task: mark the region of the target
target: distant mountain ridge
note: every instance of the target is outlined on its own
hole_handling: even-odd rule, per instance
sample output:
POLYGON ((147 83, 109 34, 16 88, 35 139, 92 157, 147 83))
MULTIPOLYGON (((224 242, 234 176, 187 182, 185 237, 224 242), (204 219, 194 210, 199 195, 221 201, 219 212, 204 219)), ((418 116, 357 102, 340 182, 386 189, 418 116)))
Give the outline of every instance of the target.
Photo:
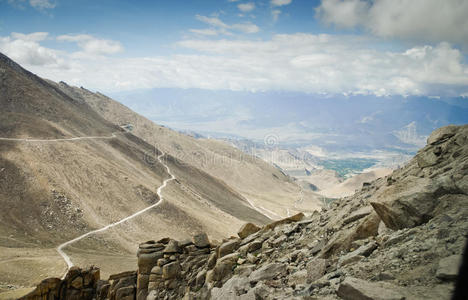
POLYGON ((414 96, 405 97, 397 96, 386 97, 366 96, 321 95, 286 92, 254 92, 213 91, 193 89, 162 89, 156 89, 117 93, 112 96, 135 111, 154 121, 179 129, 190 129, 205 135, 210 132, 217 132, 219 136, 233 134, 261 142, 266 134, 274 133, 280 138, 280 142, 287 146, 302 146, 312 144, 332 150, 346 149, 356 151, 360 150, 397 148, 417 150, 421 145, 420 140, 415 143, 407 139, 402 140, 394 133, 402 130, 410 124, 414 124, 417 136, 426 137, 436 128, 450 124, 463 124, 468 122, 468 100, 463 98, 435 99, 430 97, 414 96))

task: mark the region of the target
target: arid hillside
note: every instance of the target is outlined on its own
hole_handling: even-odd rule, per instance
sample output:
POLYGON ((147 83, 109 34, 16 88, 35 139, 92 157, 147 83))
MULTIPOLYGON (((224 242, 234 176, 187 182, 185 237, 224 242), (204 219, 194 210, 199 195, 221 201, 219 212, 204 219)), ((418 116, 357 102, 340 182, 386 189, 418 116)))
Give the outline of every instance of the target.
POLYGON ((267 224, 261 228, 249 223, 242 226, 236 235, 219 242, 212 240, 203 232, 194 234, 190 240, 164 239, 147 241, 139 244, 138 264, 130 271, 112 275, 108 280, 99 280, 99 268, 73 268, 63 280, 52 278, 43 280, 38 287, 21 300, 32 300, 56 297, 63 299, 107 300, 146 299, 212 299, 225 300, 258 299, 273 300, 277 299, 374 300, 432 300, 467 299, 466 277, 458 278, 459 272, 466 272, 466 254, 462 254, 467 243, 468 219, 468 125, 460 126, 451 125, 437 129, 429 136, 427 143, 409 163, 387 176, 368 183, 352 196, 335 201, 327 208, 308 216, 301 213, 267 224))
POLYGON ((106 120, 119 125, 128 125, 132 133, 150 144, 183 161, 204 171, 213 176, 222 180, 246 198, 261 212, 273 219, 277 219, 301 211, 311 211, 320 208, 320 196, 307 189, 303 189, 289 177, 276 168, 260 159, 247 154, 224 142, 212 139, 197 139, 156 124, 116 101, 100 93, 93 93, 83 88, 72 87, 63 82, 54 85, 78 102, 87 103, 106 120))
MULTIPOLYGON (((261 209, 255 209, 245 193, 230 185, 226 177, 215 177, 215 172, 210 172, 168 151, 177 146, 178 138, 171 142, 171 136, 184 138, 166 129, 159 129, 166 132, 146 141, 120 127, 120 123, 105 119, 87 103, 65 92, 56 85, 44 80, 25 70, 0 53, 0 195, 0 267, 0 293, 7 284, 14 287, 29 286, 45 276, 60 276, 66 271, 66 264, 56 250, 57 246, 76 237, 120 220, 152 205, 158 205, 138 216, 109 229, 86 237, 64 248, 74 263, 80 265, 99 263, 103 275, 126 270, 136 262, 137 241, 157 237, 174 236, 181 239, 199 231, 205 231, 218 240, 233 234, 240 225, 247 221, 262 225, 270 220, 261 209), (175 179, 167 182, 162 191, 157 191, 173 174, 175 179), (157 194, 162 192, 163 199, 157 194)), ((274 182, 283 189, 274 200, 278 207, 283 203, 281 196, 299 189, 280 173, 266 165, 249 165, 240 160, 238 167, 245 166, 262 175, 268 174, 272 179, 265 180, 272 186, 274 182)), ((262 187, 262 178, 246 189, 256 196, 255 186, 262 187)), ((311 202, 308 210, 318 208, 317 203, 311 202)), ((224 172, 228 173, 229 165, 220 165, 224 172)), ((285 205, 292 205, 292 198, 286 198, 285 205)))

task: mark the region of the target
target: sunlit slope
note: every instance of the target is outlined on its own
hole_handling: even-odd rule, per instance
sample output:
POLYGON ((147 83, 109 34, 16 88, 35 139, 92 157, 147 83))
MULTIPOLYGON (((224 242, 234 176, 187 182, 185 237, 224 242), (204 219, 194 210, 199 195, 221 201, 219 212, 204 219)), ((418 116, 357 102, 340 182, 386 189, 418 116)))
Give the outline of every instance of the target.
POLYGON ((307 190, 303 191, 293 180, 271 165, 258 158, 248 155, 226 143, 211 139, 197 139, 156 124, 119 103, 99 93, 93 93, 83 88, 72 87, 62 82, 56 86, 76 100, 88 103, 107 120, 120 125, 132 125, 132 133, 160 149, 182 160, 186 163, 194 166, 222 180, 233 189, 250 200, 257 206, 266 208, 265 213, 274 218, 287 215, 288 209, 292 211, 304 210, 308 211, 318 209, 320 205, 319 196, 307 190))
MULTIPOLYGON (((156 158, 162 151, 104 119, 87 104, 70 97, 56 87, 28 72, 4 56, 0 55, 0 173, 0 240, 0 282, 17 285, 31 284, 44 277, 61 275, 65 268, 64 262, 54 249, 60 244, 89 231, 119 220, 161 200, 156 193, 158 188, 169 175, 166 169, 156 158)), ((101 260, 104 274, 125 270, 127 264, 119 264, 119 260, 133 262, 138 241, 168 236, 187 237, 197 231, 205 231, 217 239, 234 233, 240 225, 247 221, 263 224, 267 221, 266 217, 250 207, 243 197, 220 180, 170 155, 164 155, 164 159, 179 177, 164 189, 164 202, 159 206, 130 221, 115 227, 110 231, 92 236, 65 249, 76 264, 89 264, 101 260)))

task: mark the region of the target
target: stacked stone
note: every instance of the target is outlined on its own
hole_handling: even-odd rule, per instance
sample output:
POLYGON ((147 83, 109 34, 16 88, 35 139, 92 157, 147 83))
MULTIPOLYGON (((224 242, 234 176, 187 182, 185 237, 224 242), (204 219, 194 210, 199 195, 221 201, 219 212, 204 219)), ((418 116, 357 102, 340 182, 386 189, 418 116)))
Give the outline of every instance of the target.
POLYGON ((170 241, 167 239, 163 239, 157 242, 153 241, 148 241, 139 245, 139 248, 137 253, 138 261, 137 289, 137 300, 145 300, 148 293, 148 285, 151 272, 152 268, 157 265, 158 260, 164 257, 163 249, 164 250, 166 246, 165 245, 170 241))
POLYGON ((149 241, 140 245, 138 252, 138 271, 137 300, 168 298, 172 299, 184 294, 191 288, 200 287, 204 284, 206 272, 203 272, 212 251, 208 236, 204 233, 200 233, 193 236, 191 240, 179 241, 167 238, 162 239, 158 241, 149 241))
POLYGON ((95 267, 91 267, 88 269, 83 270, 77 267, 72 267, 68 272, 66 276, 63 280, 56 278, 50 278, 43 281, 30 293, 19 299, 26 300, 58 299, 77 300, 79 299, 90 300, 96 297, 96 291, 100 275, 99 269, 95 267))
MULTIPOLYGON (((223 240, 222 244, 217 247, 215 252, 211 256, 207 265, 206 282, 206 288, 210 289, 214 287, 220 287, 234 275, 237 275, 252 272, 254 265, 258 262, 260 253, 264 251, 267 256, 273 251, 273 248, 268 249, 266 240, 272 237, 273 231, 277 226, 288 224, 300 221, 304 216, 301 212, 299 214, 277 221, 266 226, 262 229, 254 224, 250 223, 245 224, 238 232, 239 238, 233 237, 223 240)), ((274 243, 279 244, 284 243, 286 235, 283 235, 274 243)), ((298 231, 297 225, 291 228, 291 233, 298 231)))
POLYGON ((103 284, 99 284, 98 288, 97 293, 99 297, 96 299, 102 300, 106 299, 113 300, 131 300, 135 299, 136 292, 136 288, 137 274, 135 271, 129 271, 116 274, 109 276, 109 282, 105 281, 103 284))

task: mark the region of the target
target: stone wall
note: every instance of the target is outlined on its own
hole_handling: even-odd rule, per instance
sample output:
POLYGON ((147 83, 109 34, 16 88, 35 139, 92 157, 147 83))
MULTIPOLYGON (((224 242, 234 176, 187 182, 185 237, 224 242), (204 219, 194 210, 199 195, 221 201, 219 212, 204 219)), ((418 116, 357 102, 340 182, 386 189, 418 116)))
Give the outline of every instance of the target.
POLYGON ((174 299, 181 298, 185 293, 191 289, 199 289, 204 283, 206 268, 211 254, 214 253, 214 245, 211 245, 205 232, 192 236, 192 240, 178 241, 166 238, 158 241, 149 241, 140 245, 138 252, 138 271, 137 300, 154 299, 174 299))
POLYGON ((58 278, 51 278, 43 280, 33 291, 19 299, 24 300, 38 300, 42 299, 53 300, 57 299, 72 300, 76 300, 80 299, 85 300, 90 300, 96 298, 96 292, 100 276, 99 268, 93 267, 83 270, 77 267, 72 267, 68 272, 65 278, 62 280, 58 278))

